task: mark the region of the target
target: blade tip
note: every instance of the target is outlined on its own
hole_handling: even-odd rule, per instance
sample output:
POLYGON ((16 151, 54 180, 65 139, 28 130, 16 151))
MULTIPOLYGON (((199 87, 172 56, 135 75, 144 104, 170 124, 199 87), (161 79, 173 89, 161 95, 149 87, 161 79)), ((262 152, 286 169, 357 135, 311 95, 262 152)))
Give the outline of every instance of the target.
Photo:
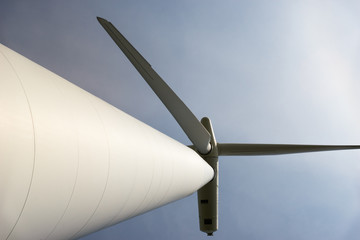
POLYGON ((109 22, 107 20, 98 16, 96 17, 99 22, 100 23, 109 22))

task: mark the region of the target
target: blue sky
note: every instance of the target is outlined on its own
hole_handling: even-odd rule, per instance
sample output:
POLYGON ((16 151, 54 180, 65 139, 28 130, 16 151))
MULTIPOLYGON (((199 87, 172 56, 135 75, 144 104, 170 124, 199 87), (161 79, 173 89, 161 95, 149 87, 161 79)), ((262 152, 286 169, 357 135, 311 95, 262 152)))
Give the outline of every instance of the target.
MULTIPOLYGON (((360 144, 360 18, 360 4, 356 1, 180 1, 52 1, 30 1, 6 0, 0 2, 0 42, 99 97, 155 128, 185 144, 190 143, 176 122, 97 22, 96 16, 100 16, 112 22, 143 55, 199 118, 206 116, 211 118, 218 142, 290 143, 329 144, 360 144)), ((220 205, 219 230, 212 239, 360 239, 360 151, 317 153, 264 157, 224 157, 220 159, 220 205)), ((88 236, 82 239, 206 239, 205 235, 198 230, 198 222, 196 195, 184 199, 88 236)))

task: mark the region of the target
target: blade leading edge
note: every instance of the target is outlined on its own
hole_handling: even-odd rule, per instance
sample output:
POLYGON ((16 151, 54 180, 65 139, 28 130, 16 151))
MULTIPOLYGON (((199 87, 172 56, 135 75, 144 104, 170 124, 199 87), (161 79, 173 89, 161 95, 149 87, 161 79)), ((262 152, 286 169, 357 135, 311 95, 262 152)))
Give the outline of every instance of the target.
POLYGON ((98 17, 97 18, 99 22, 114 41, 141 75, 166 107, 176 120, 195 147, 200 153, 205 154, 211 150, 210 139, 211 137, 209 133, 190 110, 174 92, 152 68, 151 66, 142 56, 110 22, 102 18, 98 17))
POLYGON ((219 143, 217 144, 219 156, 249 156, 270 155, 293 154, 311 152, 326 151, 343 150, 360 149, 360 145, 307 145, 285 144, 250 144, 228 143, 219 143))

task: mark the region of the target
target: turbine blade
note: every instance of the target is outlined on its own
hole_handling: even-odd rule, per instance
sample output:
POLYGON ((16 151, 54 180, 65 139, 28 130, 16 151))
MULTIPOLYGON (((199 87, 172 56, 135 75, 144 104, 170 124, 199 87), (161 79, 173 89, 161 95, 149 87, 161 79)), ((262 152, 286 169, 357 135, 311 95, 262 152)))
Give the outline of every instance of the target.
POLYGON ((343 150, 360 149, 360 145, 306 145, 284 144, 239 144, 235 143, 229 144, 219 143, 217 144, 219 156, 247 156, 270 155, 293 154, 311 152, 326 151, 343 150))
POLYGON ((173 116, 181 127, 190 140, 195 146, 200 153, 206 154, 211 150, 210 139, 210 135, 208 132, 190 110, 157 73, 153 70, 151 66, 142 56, 126 39, 112 24, 103 18, 97 17, 99 22, 114 41, 141 75, 163 103, 173 116))

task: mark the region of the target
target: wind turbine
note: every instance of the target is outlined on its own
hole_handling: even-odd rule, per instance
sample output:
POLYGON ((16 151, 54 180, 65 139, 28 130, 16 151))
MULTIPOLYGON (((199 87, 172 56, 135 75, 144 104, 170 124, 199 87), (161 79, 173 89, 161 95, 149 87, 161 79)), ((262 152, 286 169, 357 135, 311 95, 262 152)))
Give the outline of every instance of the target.
POLYGON ((325 151, 359 149, 359 145, 307 145, 285 144, 262 144, 224 143, 217 143, 210 119, 205 117, 199 121, 191 111, 159 75, 153 70, 151 66, 146 60, 109 21, 99 17, 96 18, 117 45, 152 89, 175 119, 193 144, 190 148, 194 149, 213 169, 215 173, 213 179, 197 191, 198 200, 199 220, 200 230, 206 233, 210 236, 218 229, 218 189, 219 169, 218 156, 250 156, 292 154, 325 151))
POLYGON ((181 100, 112 24, 104 19, 98 18, 99 22, 105 29, 173 115, 193 144, 192 146, 186 146, 132 117, 23 56, 0 44, 0 203, 0 239, 12 240, 21 239, 76 239, 190 195, 197 191, 199 212, 200 229, 209 235, 218 229, 218 156, 240 156, 267 155, 350 149, 360 149, 360 146, 298 145, 217 143, 211 122, 207 117, 199 121, 181 100))

